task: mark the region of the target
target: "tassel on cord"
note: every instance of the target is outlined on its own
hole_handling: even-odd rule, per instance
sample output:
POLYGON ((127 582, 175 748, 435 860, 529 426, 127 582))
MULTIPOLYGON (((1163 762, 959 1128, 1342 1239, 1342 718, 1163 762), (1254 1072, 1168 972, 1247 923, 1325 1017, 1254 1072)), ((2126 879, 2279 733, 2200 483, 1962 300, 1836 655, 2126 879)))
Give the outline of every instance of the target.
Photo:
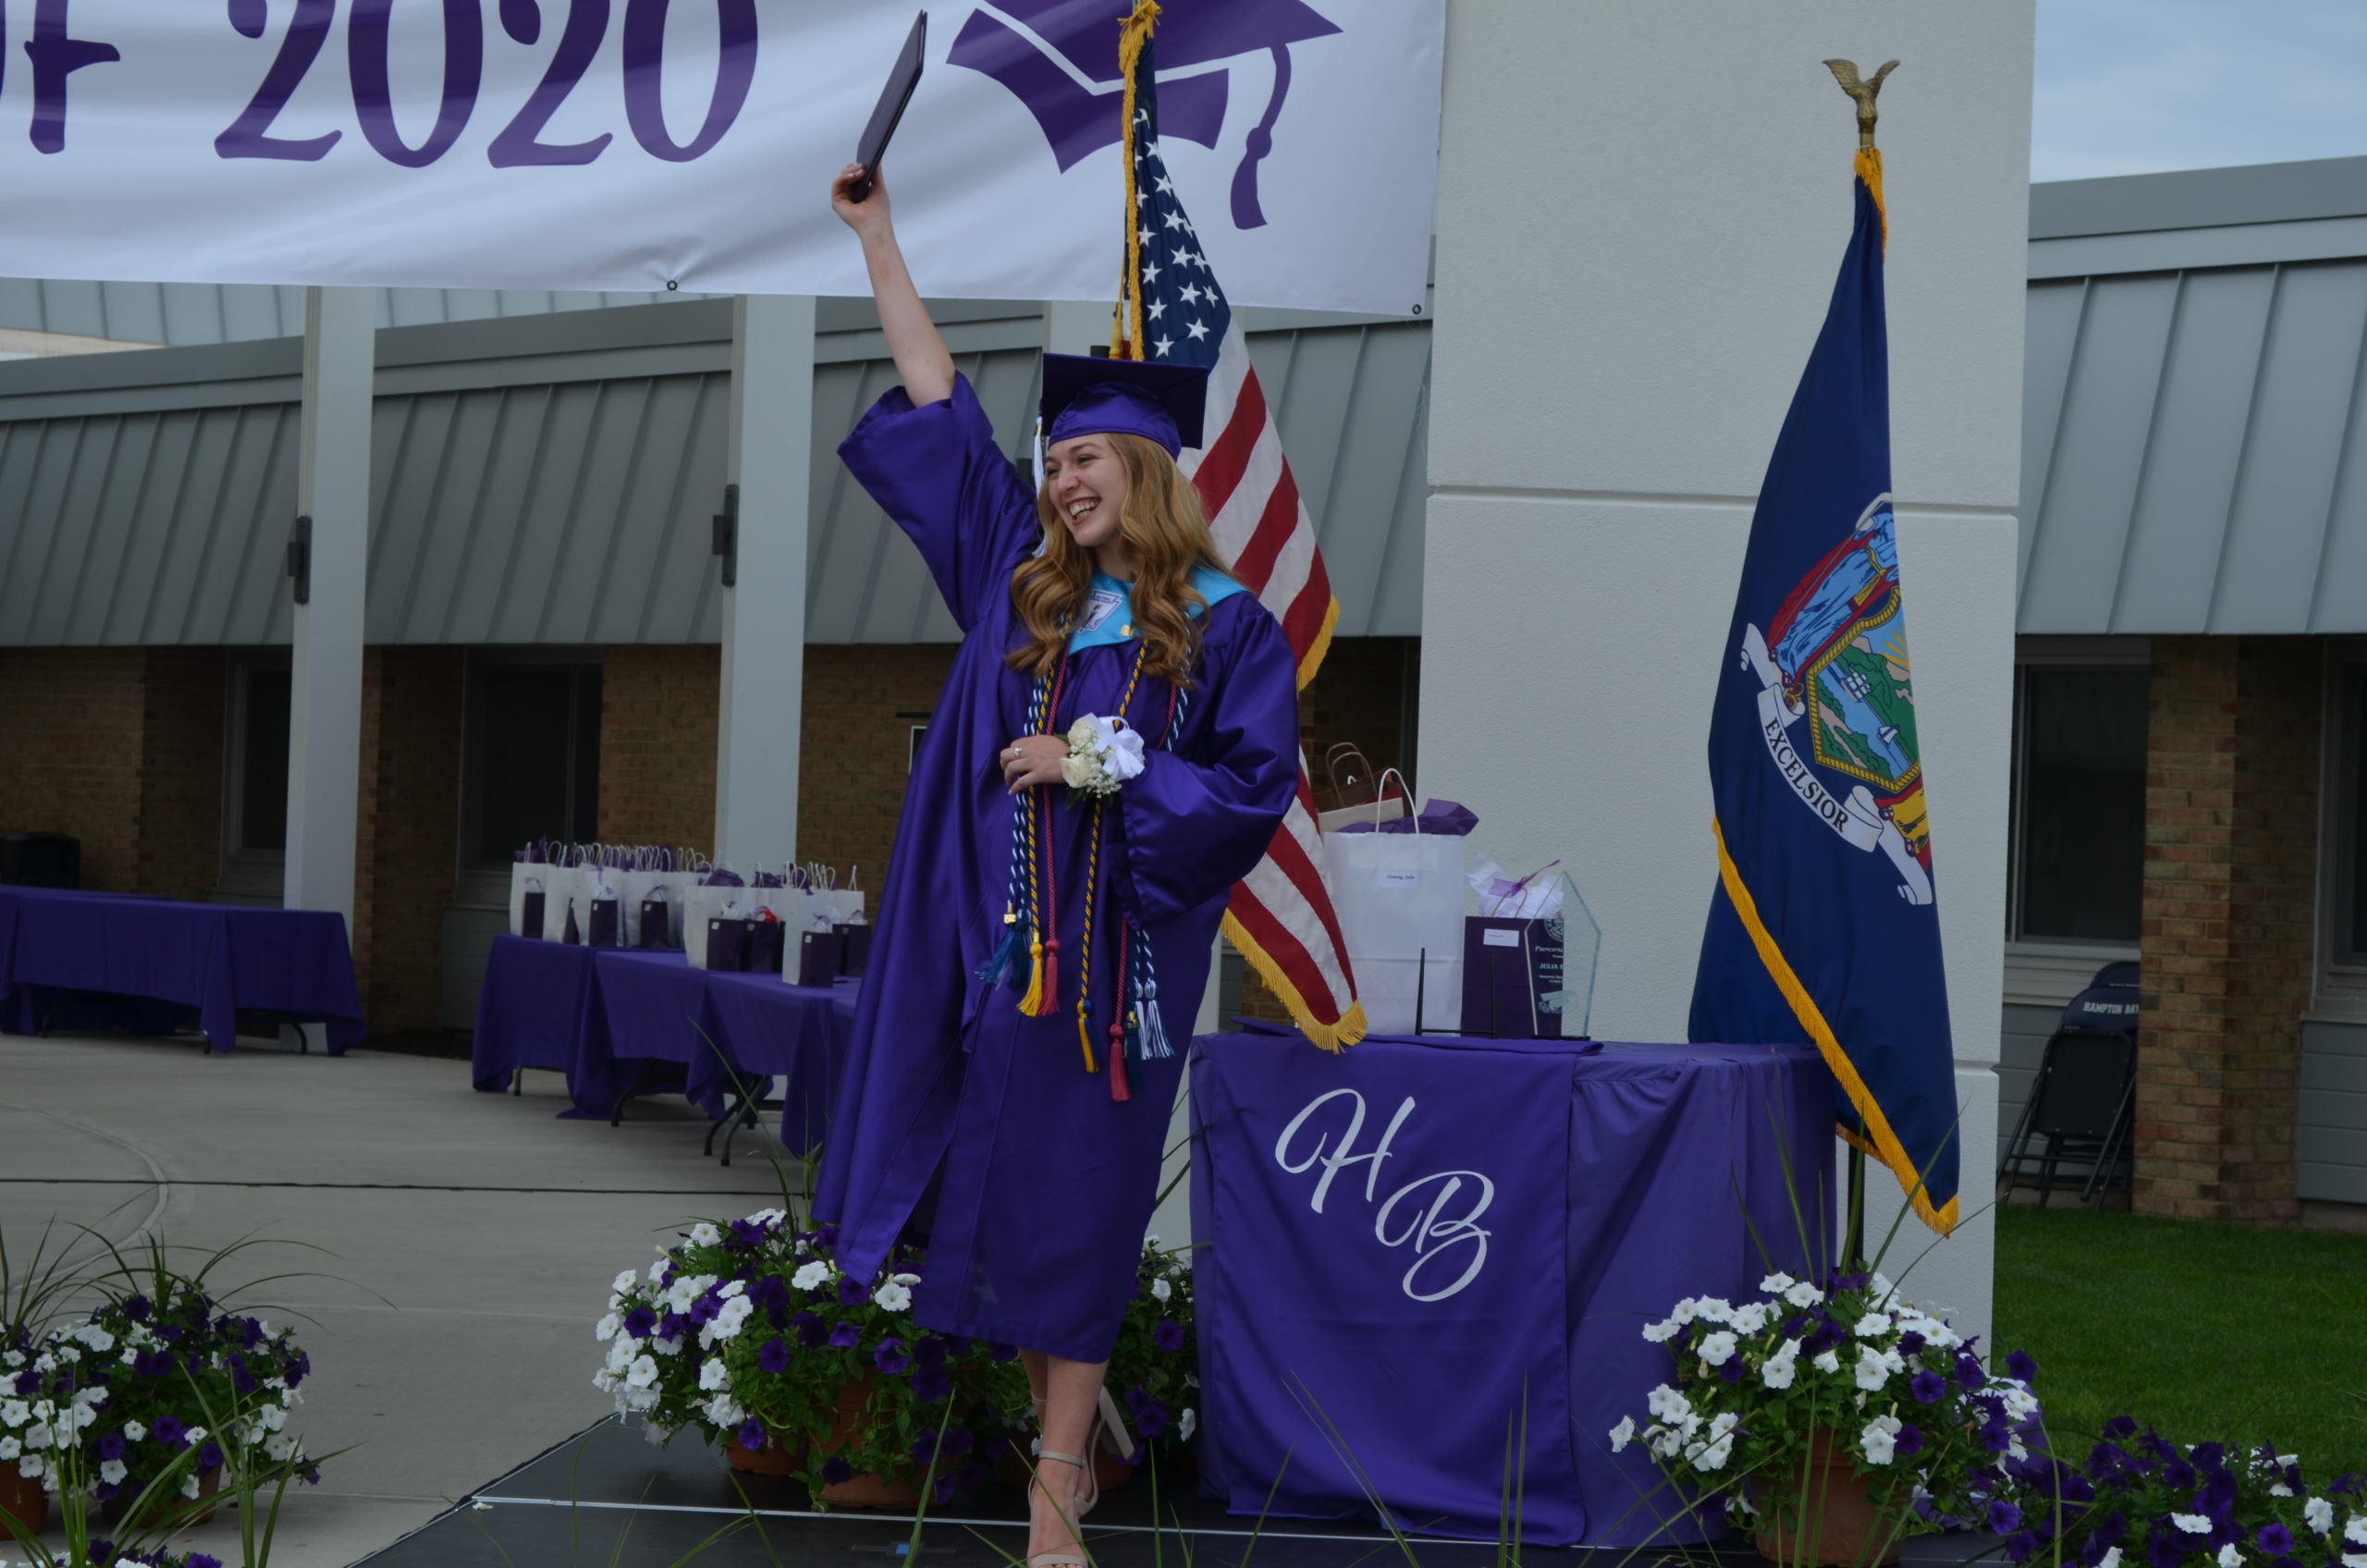
POLYGON ((1025 937, 1015 912, 1007 908, 1004 919, 1004 937, 985 966, 975 973, 975 978, 990 986, 1017 986, 1023 957, 1026 950, 1025 937))

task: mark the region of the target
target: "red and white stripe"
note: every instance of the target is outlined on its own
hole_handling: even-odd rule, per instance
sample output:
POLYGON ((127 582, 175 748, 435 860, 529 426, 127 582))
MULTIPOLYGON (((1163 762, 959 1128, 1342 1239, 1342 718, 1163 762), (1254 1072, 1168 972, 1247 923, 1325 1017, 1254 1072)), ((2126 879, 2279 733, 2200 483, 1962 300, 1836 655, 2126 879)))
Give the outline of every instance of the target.
MULTIPOLYGON (((1309 516, 1295 484, 1239 326, 1229 325, 1208 384, 1205 428, 1216 435, 1203 450, 1183 454, 1182 465, 1199 493, 1220 551, 1237 577, 1282 623, 1297 664, 1300 687, 1314 676, 1336 608, 1309 516)), ((1298 792, 1268 855, 1231 894, 1226 933, 1283 999, 1310 1037, 1331 1048, 1354 1042, 1364 1032, 1352 974, 1324 874, 1311 787, 1303 753, 1298 792)))

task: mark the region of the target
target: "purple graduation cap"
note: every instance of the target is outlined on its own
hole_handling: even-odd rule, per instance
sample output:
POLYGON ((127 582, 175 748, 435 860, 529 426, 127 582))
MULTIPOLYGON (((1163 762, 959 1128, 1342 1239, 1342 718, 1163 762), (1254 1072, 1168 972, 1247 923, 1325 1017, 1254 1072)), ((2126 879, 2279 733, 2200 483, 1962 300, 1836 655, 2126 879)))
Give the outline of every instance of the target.
POLYGON ((1047 353, 1043 359, 1043 391, 1040 407, 1047 446, 1076 436, 1098 434, 1131 434, 1154 441, 1172 456, 1202 443, 1208 367, 1047 353))
MULTIPOLYGON (((1062 172, 1098 150, 1119 141, 1122 80, 1117 55, 1121 26, 1132 9, 1129 0, 1000 0, 997 9, 1021 26, 1014 28, 983 6, 973 11, 952 43, 948 61, 995 79, 1030 109, 1062 172)), ((1291 44, 1337 33, 1342 30, 1302 0, 1171 0, 1160 18, 1156 40, 1159 66, 1167 70, 1201 67, 1264 50, 1272 55, 1275 82, 1263 116, 1250 133, 1232 187, 1232 218, 1242 230, 1264 226, 1257 192, 1257 165, 1273 148, 1273 130, 1292 84, 1291 44)), ((1159 82, 1161 130, 1214 149, 1223 125, 1230 73, 1219 68, 1159 82)))

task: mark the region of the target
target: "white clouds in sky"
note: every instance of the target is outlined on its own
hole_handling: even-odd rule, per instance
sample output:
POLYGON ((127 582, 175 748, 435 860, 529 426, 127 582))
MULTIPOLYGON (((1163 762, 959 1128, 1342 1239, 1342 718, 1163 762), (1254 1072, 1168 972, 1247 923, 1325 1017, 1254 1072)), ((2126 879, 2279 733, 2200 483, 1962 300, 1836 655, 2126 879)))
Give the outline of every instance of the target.
POLYGON ((2367 154, 2367 0, 2039 0, 2031 178, 2047 180, 2209 166, 2367 154))

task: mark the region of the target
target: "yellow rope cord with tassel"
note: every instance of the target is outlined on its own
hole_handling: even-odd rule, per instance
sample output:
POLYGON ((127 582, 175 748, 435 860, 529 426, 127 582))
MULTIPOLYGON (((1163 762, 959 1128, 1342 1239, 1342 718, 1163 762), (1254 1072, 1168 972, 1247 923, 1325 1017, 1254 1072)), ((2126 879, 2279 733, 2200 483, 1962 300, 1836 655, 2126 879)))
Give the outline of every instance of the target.
POLYGON ((1124 249, 1126 262, 1118 311, 1112 321, 1111 355, 1118 358, 1140 359, 1145 328, 1141 293, 1140 200, 1136 178, 1136 67, 1162 10, 1158 0, 1139 0, 1122 25, 1118 58, 1123 83, 1121 152, 1126 201, 1124 249))

